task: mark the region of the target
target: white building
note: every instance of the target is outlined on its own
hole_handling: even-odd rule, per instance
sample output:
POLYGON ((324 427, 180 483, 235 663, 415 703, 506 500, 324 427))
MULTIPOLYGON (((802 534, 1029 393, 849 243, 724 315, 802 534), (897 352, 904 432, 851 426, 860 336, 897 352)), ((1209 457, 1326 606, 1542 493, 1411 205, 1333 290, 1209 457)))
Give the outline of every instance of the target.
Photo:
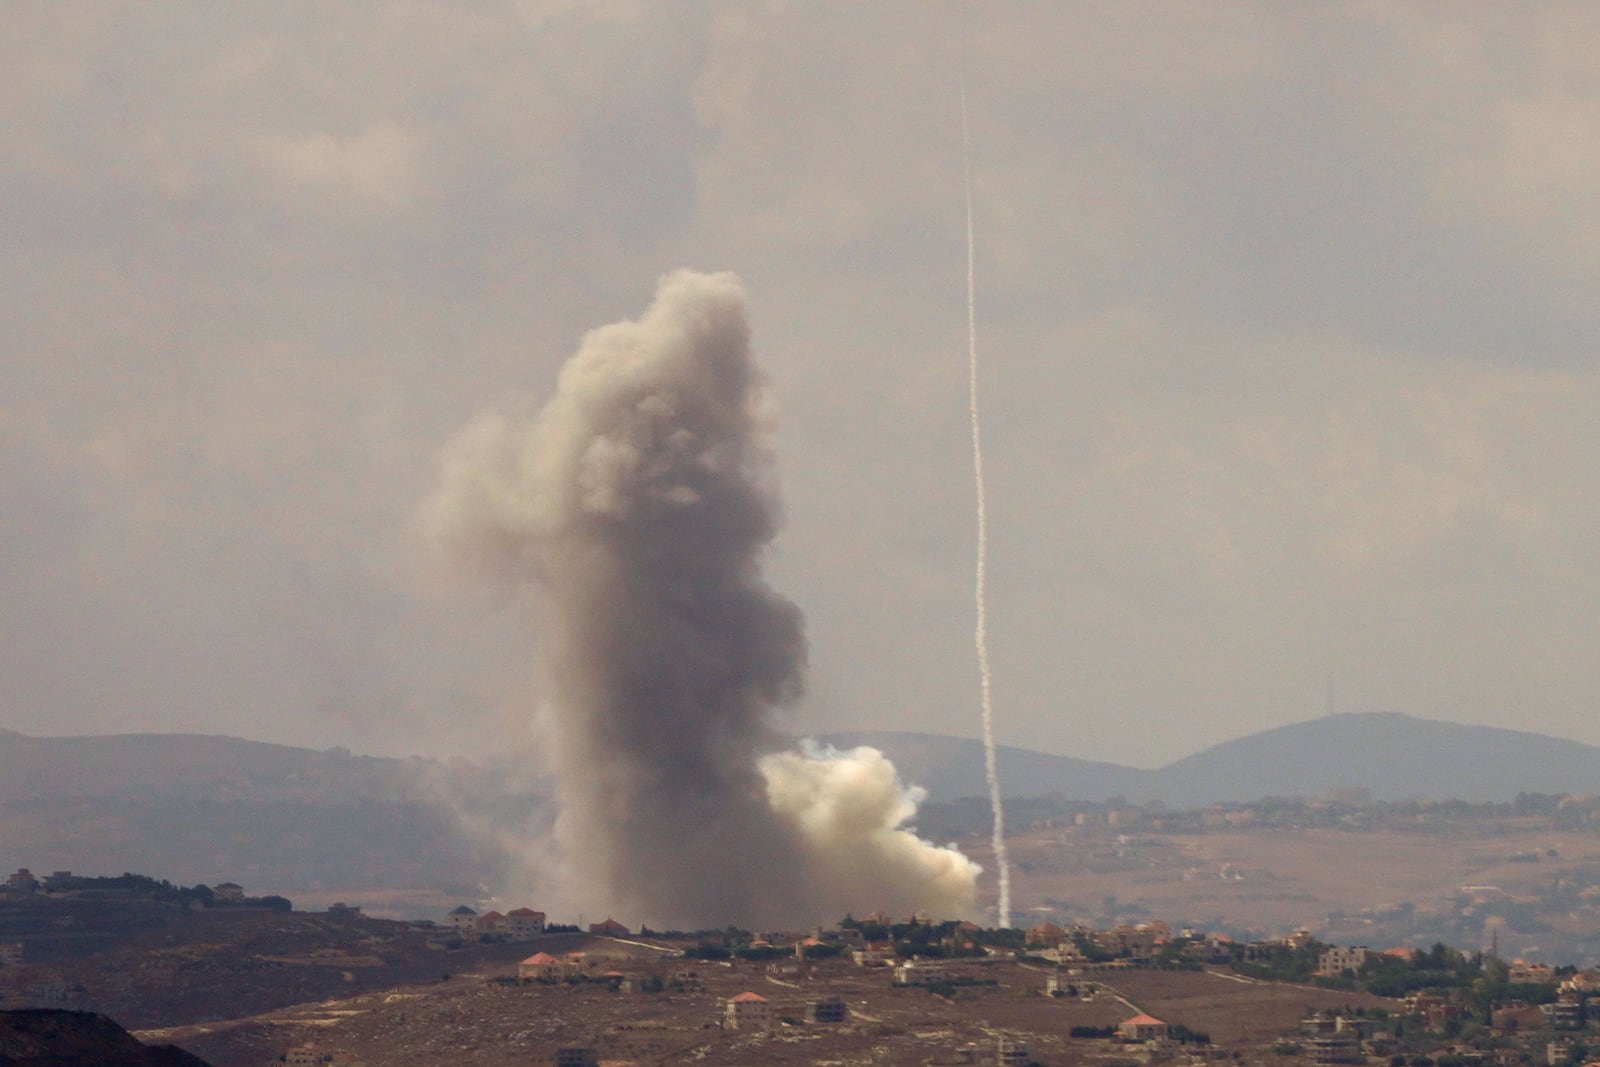
POLYGON ((1343 974, 1346 970, 1359 971, 1370 952, 1365 946, 1347 947, 1339 947, 1335 946, 1322 953, 1319 959, 1318 976, 1337 977, 1343 974))
POLYGON ((730 998, 726 1003, 724 1024, 727 1029, 762 1031, 772 1029, 772 1015, 771 1006, 767 999, 756 993, 747 991, 730 998))
POLYGON ((1142 1013, 1123 1021, 1118 1028, 1119 1037, 1126 1041, 1140 1042, 1164 1039, 1168 1034, 1168 1027, 1164 1022, 1146 1013, 1142 1013))
POLYGON ((546 925, 546 914, 524 907, 511 910, 506 916, 505 930, 514 939, 528 939, 543 933, 546 925))

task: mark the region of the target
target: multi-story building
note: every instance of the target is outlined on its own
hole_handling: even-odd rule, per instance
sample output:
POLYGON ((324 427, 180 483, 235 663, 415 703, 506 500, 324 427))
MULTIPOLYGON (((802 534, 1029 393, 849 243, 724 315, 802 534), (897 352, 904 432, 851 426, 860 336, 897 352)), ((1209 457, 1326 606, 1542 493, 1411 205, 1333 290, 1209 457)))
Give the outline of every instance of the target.
POLYGON ((770 1029, 772 1025, 772 1017, 771 1006, 767 999, 756 993, 747 991, 730 998, 726 1003, 724 1025, 729 1029, 762 1031, 770 1029))
POLYGON ((1365 946, 1345 947, 1334 946, 1324 951, 1319 958, 1318 976, 1335 977, 1342 975, 1346 971, 1359 971, 1369 954, 1369 950, 1365 946))

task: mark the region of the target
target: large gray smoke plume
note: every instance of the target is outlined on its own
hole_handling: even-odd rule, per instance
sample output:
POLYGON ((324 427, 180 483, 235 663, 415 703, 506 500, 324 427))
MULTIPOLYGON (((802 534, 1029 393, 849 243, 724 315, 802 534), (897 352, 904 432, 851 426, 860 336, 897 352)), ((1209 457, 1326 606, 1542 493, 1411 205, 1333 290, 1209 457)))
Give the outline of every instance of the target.
POLYGON ((760 575, 761 556, 777 527, 770 411, 751 357, 742 288, 733 275, 678 272, 665 278, 644 317, 592 331, 562 372, 554 398, 525 425, 488 415, 469 426, 447 452, 443 484, 424 511, 428 533, 470 569, 536 589, 544 612, 537 650, 542 701, 564 806, 561 829, 580 892, 594 907, 656 923, 778 925, 837 917, 850 909, 924 909, 950 917, 971 912, 977 867, 954 850, 933 847, 902 827, 919 800, 876 750, 779 752, 772 711, 799 696, 805 653, 802 617, 760 575))

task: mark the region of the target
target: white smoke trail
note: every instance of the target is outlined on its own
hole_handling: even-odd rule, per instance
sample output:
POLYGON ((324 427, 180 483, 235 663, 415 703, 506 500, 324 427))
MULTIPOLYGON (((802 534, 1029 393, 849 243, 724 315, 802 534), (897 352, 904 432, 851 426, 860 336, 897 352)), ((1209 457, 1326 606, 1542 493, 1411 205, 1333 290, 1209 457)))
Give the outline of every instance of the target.
POLYGON ((985 772, 993 816, 992 844, 998 875, 998 922, 1000 927, 1010 927, 1010 870, 1004 831, 1004 819, 993 726, 992 678, 987 635, 987 515, 978 388, 978 359, 975 287, 975 250, 969 125, 964 55, 960 68, 960 101, 962 136, 962 162, 966 221, 969 382, 969 410, 974 470, 977 532, 975 595, 975 643, 980 674, 981 719, 985 754, 985 772))

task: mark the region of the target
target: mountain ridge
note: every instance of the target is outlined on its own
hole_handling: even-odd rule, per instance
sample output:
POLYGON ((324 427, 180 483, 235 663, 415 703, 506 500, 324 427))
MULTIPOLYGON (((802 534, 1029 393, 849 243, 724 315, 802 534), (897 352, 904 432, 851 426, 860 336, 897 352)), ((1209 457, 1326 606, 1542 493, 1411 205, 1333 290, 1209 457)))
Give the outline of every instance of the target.
MULTIPOLYGON (((1519 792, 1585 792, 1600 790, 1600 747, 1535 732, 1418 718, 1397 711, 1340 713, 1283 725, 1228 739, 1160 767, 1147 769, 1003 745, 996 750, 1003 793, 1019 797, 1059 793, 1064 799, 1096 802, 1118 797, 1135 804, 1153 801, 1184 805, 1250 801, 1269 796, 1319 795, 1336 790, 1364 791, 1374 799, 1509 800, 1519 792)), ((135 792, 141 795, 290 799, 310 796, 379 802, 433 796, 446 765, 432 758, 358 755, 341 748, 318 750, 216 734, 135 733, 38 737, 0 728, 0 799, 57 794, 103 797, 135 792)), ((895 763, 905 781, 921 788, 934 800, 986 795, 982 744, 974 739, 911 731, 875 730, 821 733, 815 739, 841 750, 865 744, 882 749, 895 763)), ((484 767, 486 778, 505 773, 484 767)))
MULTIPOLYGON (((550 783, 527 769, 532 756, 480 763, 355 755, 339 748, 320 751, 217 735, 136 734, 41 738, 0 730, 0 852, 18 866, 88 872, 146 871, 187 883, 228 878, 260 891, 291 896, 369 884, 470 894, 521 863, 520 842, 549 833, 558 812, 550 783)), ((1047 797, 1066 802, 1197 806, 1280 797, 1340 794, 1383 801, 1417 798, 1503 803, 1525 792, 1581 794, 1600 791, 1600 747, 1522 731, 1419 719, 1397 713, 1349 713, 1281 726, 1219 743, 1157 769, 1142 769, 1004 746, 997 753, 1006 798, 1047 797)), ((893 759, 902 777, 936 803, 987 797, 982 746, 977 740, 908 732, 823 733, 817 740, 841 749, 870 743, 893 759)))
MULTIPOLYGON (((996 759, 1004 795, 1018 797, 1058 793, 1068 800, 1098 802, 1119 796, 1132 804, 1154 801, 1183 806, 1252 801, 1270 796, 1312 796, 1342 789, 1389 801, 1413 798, 1481 802, 1511 800, 1519 792, 1580 793, 1600 790, 1600 747, 1525 731, 1416 718, 1397 711, 1342 713, 1276 727, 1224 741, 1156 769, 1149 770, 999 746, 996 759)), ((839 747, 873 743, 893 759, 906 781, 922 786, 935 801, 985 794, 981 742, 933 735, 881 731, 825 734, 818 739, 839 747)))

